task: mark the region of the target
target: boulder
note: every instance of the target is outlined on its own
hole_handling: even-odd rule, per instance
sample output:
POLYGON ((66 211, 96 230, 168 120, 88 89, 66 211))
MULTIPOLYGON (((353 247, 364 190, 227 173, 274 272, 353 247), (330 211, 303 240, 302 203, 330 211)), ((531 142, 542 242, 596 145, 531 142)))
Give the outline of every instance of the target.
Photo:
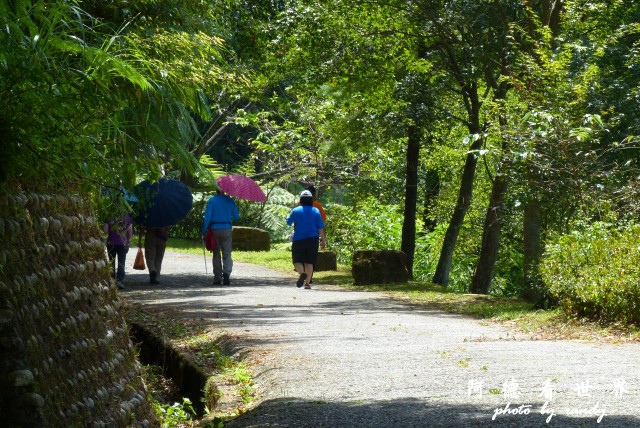
POLYGON ((234 226, 232 230, 232 249, 240 251, 270 251, 270 237, 268 232, 264 230, 256 228, 238 226, 234 226))
POLYGON ((314 271, 333 271, 337 270, 337 263, 336 254, 332 252, 328 251, 319 251, 316 263, 314 266, 314 271))
POLYGON ((406 265, 406 256, 403 252, 394 250, 356 250, 353 255, 352 264, 352 274, 355 285, 362 285, 392 283, 406 283, 409 277, 406 265))

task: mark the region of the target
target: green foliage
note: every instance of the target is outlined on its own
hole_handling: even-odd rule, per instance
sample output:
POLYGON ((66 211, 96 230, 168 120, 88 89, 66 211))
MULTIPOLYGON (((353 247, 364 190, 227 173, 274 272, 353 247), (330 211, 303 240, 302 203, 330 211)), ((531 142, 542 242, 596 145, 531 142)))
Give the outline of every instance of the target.
MULTIPOLYGON (((447 224, 443 223, 437 226, 435 230, 429 233, 420 233, 416 238, 416 247, 414 259, 414 279, 417 281, 431 281, 437 266, 443 239, 446 231, 447 224)), ((477 243, 473 236, 469 236, 468 231, 463 231, 455 253, 451 269, 449 281, 447 285, 447 289, 452 292, 467 293, 470 281, 473 274, 473 270, 477 257, 473 249, 476 247, 477 243)))
POLYGON ((401 217, 398 212, 399 208, 395 205, 384 205, 372 197, 356 201, 355 206, 345 206, 334 204, 327 207, 329 211, 327 223, 327 239, 330 250, 335 251, 339 262, 350 265, 354 250, 389 249, 399 249, 402 229, 401 217))
MULTIPOLYGON (((191 349, 193 349, 199 360, 215 366, 222 374, 226 381, 231 382, 237 386, 238 394, 244 403, 249 403, 254 399, 255 386, 252 374, 246 362, 238 361, 232 357, 224 354, 219 345, 218 338, 213 338, 207 334, 202 334, 188 339, 187 343, 191 349)), ((213 384, 208 383, 206 387, 205 395, 216 394, 221 394, 212 390, 213 384)))
POLYGON ((184 424, 190 422, 196 414, 195 410, 193 408, 192 403, 188 398, 184 397, 182 403, 175 403, 171 405, 163 405, 157 402, 152 403, 161 423, 162 428, 171 428, 184 426, 184 424))
POLYGON ((246 201, 239 201, 238 205, 241 215, 241 219, 235 224, 250 227, 255 227, 269 231, 271 241, 276 242, 286 240, 292 231, 291 227, 286 225, 286 220, 290 211, 296 205, 296 197, 292 194, 278 186, 275 186, 267 191, 268 200, 264 203, 258 203, 246 201))
POLYGON ((640 325, 640 284, 637 280, 640 276, 640 226, 614 227, 609 224, 597 223, 569 234, 558 236, 547 245, 541 267, 542 278, 552 296, 558 299, 560 304, 566 312, 572 315, 607 322, 618 322, 640 325))
MULTIPOLYGON (((438 259, 445 226, 456 202, 462 163, 467 154, 470 133, 484 136, 471 204, 461 227, 449 278, 452 289, 465 292, 477 255, 495 161, 503 156, 512 158, 504 229, 492 292, 509 295, 518 292, 522 268, 522 208, 531 200, 542 201, 542 233, 565 232, 573 219, 634 218, 640 210, 638 138, 639 133, 640 2, 571 0, 562 3, 563 15, 543 16, 544 2, 527 3, 499 0, 353 2, 346 0, 267 1, 263 2, 148 0, 81 1, 0 0, 0 96, 5 103, 0 115, 0 178, 7 188, 68 188, 102 197, 99 187, 118 189, 164 174, 191 179, 209 189, 215 176, 230 168, 259 176, 270 198, 266 204, 238 202, 242 218, 237 224, 268 229, 273 241, 285 240, 290 230, 284 223, 298 187, 312 183, 340 204, 329 204, 328 240, 342 262, 349 263, 354 248, 398 248, 400 244, 407 128, 418 128, 422 144, 418 207, 424 202, 424 171, 438 171, 441 187, 429 215, 440 225, 435 231, 417 236, 414 275, 428 280, 438 259), (469 117, 470 100, 483 107, 469 117), (497 103, 494 98, 497 87, 505 90, 497 103)), ((172 229, 172 234, 198 240, 207 195, 202 196, 187 219, 172 229)), ((99 212, 128 210, 125 202, 98 201, 99 212)))
POLYGON ((5 137, 0 144, 3 155, 0 167, 0 177, 27 188, 63 187, 91 193, 102 186, 118 189, 122 185, 129 188, 142 176, 157 177, 167 170, 176 173, 200 169, 187 147, 198 137, 194 117, 206 119, 210 113, 205 94, 217 92, 223 84, 237 80, 225 71, 224 48, 220 39, 214 36, 212 15, 199 9, 206 3, 196 2, 180 6, 180 19, 175 19, 175 2, 142 2, 24 1, 0 3, 3 27, 0 42, 0 95, 5 103, 0 116, 0 129, 5 137))
POLYGON ((435 227, 434 231, 428 232, 420 232, 416 234, 416 246, 414 260, 413 274, 416 281, 423 281, 427 282, 431 280, 435 271, 438 260, 440 250, 446 229, 446 224, 442 223, 435 227))

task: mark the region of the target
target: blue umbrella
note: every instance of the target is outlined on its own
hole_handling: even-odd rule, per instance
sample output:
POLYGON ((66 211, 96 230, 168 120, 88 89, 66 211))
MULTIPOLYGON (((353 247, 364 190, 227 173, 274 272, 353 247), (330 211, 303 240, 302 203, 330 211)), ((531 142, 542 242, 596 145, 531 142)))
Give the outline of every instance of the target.
POLYGON ((148 179, 136 185, 133 190, 133 194, 137 197, 136 210, 134 214, 134 220, 139 224, 149 227, 165 227, 177 224, 181 220, 185 218, 192 208, 193 204, 193 199, 190 189, 184 184, 176 180, 163 177, 154 183, 149 183, 148 179))

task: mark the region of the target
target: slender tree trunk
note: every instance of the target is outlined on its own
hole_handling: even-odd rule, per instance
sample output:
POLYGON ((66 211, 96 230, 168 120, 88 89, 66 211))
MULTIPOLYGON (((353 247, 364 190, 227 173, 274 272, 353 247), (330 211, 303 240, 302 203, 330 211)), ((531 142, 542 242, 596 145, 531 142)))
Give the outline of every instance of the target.
MULTIPOLYGON (((478 84, 474 81, 467 83, 460 77, 462 93, 468 116, 468 127, 470 134, 478 136, 471 145, 467 154, 456 204, 445 235, 437 267, 432 282, 446 286, 449 278, 453 255, 461 227, 471 202, 478 158, 478 150, 482 147, 484 140, 479 135, 481 130, 480 123, 480 111, 482 103, 478 95, 478 84)), ((459 68, 454 61, 452 65, 455 70, 459 68)), ((453 73, 460 76, 457 72, 453 73)))
POLYGON ((434 170, 429 170, 426 174, 425 196, 422 215, 423 217, 424 231, 429 232, 434 231, 437 225, 437 222, 432 213, 436 201, 440 191, 440 178, 438 172, 434 170))
POLYGON ((526 204, 524 210, 524 272, 525 288, 523 292, 523 297, 530 301, 536 302, 540 300, 542 296, 540 290, 539 264, 542 251, 542 241, 541 236, 542 232, 541 219, 541 206, 540 201, 536 198, 532 196, 526 204))
POLYGON ((471 201, 478 157, 477 151, 482 147, 483 139, 477 139, 471 146, 467 155, 462 177, 460 188, 454 211, 445 235, 437 267, 432 282, 446 286, 448 282, 451 267, 452 259, 459 233, 471 201))
MULTIPOLYGON (((499 251, 501 230, 503 222, 503 209, 504 197, 507 191, 508 185, 508 177, 510 162, 506 157, 504 153, 493 183, 489 204, 485 218, 482 243, 480 254, 473 277, 470 292, 476 294, 488 294, 493 275, 495 265, 499 251)), ((503 143, 503 154, 507 144, 503 143)))
POLYGON ((417 200, 418 170, 420 146, 420 131, 417 126, 413 125, 408 128, 408 141, 406 161, 406 176, 405 197, 404 218, 402 230, 402 235, 401 250, 405 253, 407 260, 407 268, 410 278, 413 278, 413 266, 415 250, 416 224, 417 200))

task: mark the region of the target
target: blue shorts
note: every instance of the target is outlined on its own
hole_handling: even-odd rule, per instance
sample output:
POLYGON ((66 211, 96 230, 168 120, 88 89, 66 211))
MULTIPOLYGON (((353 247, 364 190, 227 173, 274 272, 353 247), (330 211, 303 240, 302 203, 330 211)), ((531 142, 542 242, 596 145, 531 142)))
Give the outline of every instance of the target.
POLYGON ((313 237, 300 240, 292 241, 292 255, 293 263, 311 264, 314 265, 316 264, 318 252, 319 244, 319 237, 313 237))

